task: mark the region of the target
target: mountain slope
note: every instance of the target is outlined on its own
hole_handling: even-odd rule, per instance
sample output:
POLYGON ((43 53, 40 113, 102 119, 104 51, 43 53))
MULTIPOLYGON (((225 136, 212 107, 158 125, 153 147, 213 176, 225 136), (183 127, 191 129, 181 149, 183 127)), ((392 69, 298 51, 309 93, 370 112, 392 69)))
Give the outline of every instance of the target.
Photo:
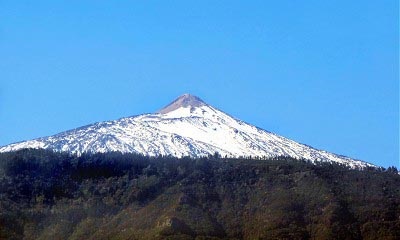
POLYGON ((208 155, 217 152, 223 156, 256 156, 260 157, 287 156, 308 159, 312 161, 332 161, 346 164, 352 167, 373 166, 367 163, 313 148, 261 129, 236 119, 204 102, 199 98, 188 94, 184 94, 167 106, 156 113, 123 118, 116 120, 96 123, 61 133, 56 135, 8 145, 0 148, 0 152, 13 151, 25 148, 38 148, 51 149, 57 151, 65 151, 80 154, 86 152, 107 152, 114 151, 139 153, 152 156, 160 155, 189 156, 195 157, 208 155))
POLYGON ((287 157, 278 157, 266 160, 201 158, 150 157, 132 154, 109 153, 79 156, 43 150, 30 149, 0 154, 0 239, 86 239, 90 240, 113 239, 185 239, 189 240, 210 239, 349 239, 400 239, 400 176, 395 169, 370 168, 360 171, 333 163, 320 163, 312 164, 287 157))

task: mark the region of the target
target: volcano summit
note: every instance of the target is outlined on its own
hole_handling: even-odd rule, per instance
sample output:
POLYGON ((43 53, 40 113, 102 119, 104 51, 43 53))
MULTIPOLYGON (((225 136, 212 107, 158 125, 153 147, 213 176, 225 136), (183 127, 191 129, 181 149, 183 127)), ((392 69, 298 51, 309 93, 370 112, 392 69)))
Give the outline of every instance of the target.
POLYGON ((12 144, 0 147, 0 152, 14 151, 25 148, 42 148, 79 154, 87 152, 93 153, 119 151, 125 153, 139 153, 152 156, 163 155, 201 157, 217 152, 223 156, 244 156, 263 157, 288 156, 300 159, 307 159, 313 162, 318 161, 336 162, 345 164, 352 167, 359 167, 374 166, 368 163, 313 148, 256 127, 234 118, 227 114, 211 106, 195 96, 188 94, 184 94, 156 113, 127 117, 112 121, 99 122, 50 136, 12 144))

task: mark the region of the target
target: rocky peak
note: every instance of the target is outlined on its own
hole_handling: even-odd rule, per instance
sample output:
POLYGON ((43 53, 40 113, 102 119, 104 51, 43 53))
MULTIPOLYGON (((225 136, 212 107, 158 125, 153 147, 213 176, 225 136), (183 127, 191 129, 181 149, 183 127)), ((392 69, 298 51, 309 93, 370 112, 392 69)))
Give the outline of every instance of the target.
POLYGON ((205 102, 198 97, 190 94, 183 94, 165 107, 158 111, 158 113, 166 114, 167 113, 175 110, 182 107, 200 107, 208 104, 205 103, 205 102))

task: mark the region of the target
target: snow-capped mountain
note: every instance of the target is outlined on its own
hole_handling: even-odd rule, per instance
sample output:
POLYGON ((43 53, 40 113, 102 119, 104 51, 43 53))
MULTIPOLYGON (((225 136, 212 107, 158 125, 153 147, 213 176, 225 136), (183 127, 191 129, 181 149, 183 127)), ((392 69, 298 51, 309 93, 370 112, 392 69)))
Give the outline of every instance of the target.
POLYGON ((316 149, 261 129, 236 119, 204 102, 199 98, 188 94, 184 94, 156 113, 123 118, 116 120, 96 123, 50 136, 12 144, 0 148, 0 152, 15 151, 24 148, 42 148, 75 153, 120 151, 121 152, 134 152, 152 156, 161 155, 188 156, 196 157, 211 154, 217 152, 224 156, 254 156, 267 157, 283 155, 315 161, 332 161, 346 164, 352 167, 359 167, 374 166, 368 163, 316 149))

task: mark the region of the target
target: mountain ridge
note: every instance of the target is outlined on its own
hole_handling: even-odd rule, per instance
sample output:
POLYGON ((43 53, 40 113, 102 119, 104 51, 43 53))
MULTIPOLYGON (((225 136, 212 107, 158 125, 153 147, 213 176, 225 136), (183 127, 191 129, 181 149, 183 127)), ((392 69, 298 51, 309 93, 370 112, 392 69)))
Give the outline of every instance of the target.
POLYGON ((310 146, 299 143, 242 121, 206 103, 198 97, 185 93, 155 113, 150 113, 120 118, 120 119, 95 123, 69 130, 51 136, 10 144, 0 148, 0 152, 13 151, 25 148, 41 148, 80 154, 87 152, 108 152, 117 151, 129 153, 139 153, 151 156, 164 155, 200 157, 209 155, 217 152, 223 156, 235 157, 242 156, 263 157, 286 156, 313 161, 332 161, 342 163, 352 167, 365 167, 374 165, 347 157, 316 149, 310 146))

